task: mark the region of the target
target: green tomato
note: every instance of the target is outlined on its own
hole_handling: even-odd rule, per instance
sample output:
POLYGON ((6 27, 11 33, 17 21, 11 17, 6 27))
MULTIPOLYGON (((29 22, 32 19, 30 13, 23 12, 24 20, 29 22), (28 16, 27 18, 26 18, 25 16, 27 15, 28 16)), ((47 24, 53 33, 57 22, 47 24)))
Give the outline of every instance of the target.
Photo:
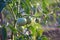
POLYGON ((21 26, 22 26, 26 25, 27 21, 26 18, 20 18, 17 20, 17 24, 21 26))
POLYGON ((26 17, 27 21, 27 24, 30 24, 32 20, 32 18, 30 17, 26 17))

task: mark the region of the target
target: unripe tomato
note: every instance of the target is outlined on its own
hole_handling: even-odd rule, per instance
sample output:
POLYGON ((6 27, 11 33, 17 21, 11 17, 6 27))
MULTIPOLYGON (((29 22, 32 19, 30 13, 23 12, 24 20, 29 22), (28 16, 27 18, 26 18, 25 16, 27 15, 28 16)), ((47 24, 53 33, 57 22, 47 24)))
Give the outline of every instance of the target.
POLYGON ((27 21, 27 24, 30 24, 32 20, 32 18, 30 17, 26 17, 27 21))
POLYGON ((20 18, 17 20, 17 24, 21 26, 24 26, 27 22, 26 18, 20 18))

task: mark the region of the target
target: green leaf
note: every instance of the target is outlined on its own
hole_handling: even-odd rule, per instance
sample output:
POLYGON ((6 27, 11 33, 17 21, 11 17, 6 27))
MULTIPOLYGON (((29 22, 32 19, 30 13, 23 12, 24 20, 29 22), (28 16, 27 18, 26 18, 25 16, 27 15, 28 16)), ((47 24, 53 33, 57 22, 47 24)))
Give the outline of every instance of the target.
POLYGON ((49 39, 45 36, 41 36, 43 37, 40 39, 44 40, 48 40, 49 39))
POLYGON ((5 40, 7 39, 7 31, 4 25, 2 28, 2 39, 5 40))
POLYGON ((8 26, 15 35, 17 33, 17 29, 11 25, 8 26))
POLYGON ((31 9, 30 1, 29 0, 23 1, 25 0, 21 0, 21 3, 20 4, 24 10, 25 10, 26 14, 30 14, 30 7, 31 9))
POLYGON ((36 32, 36 28, 33 26, 29 26, 29 28, 32 32, 32 33, 34 36, 36 32))
POLYGON ((43 13, 47 14, 49 11, 47 7, 47 5, 46 0, 43 0, 42 3, 42 5, 43 13))

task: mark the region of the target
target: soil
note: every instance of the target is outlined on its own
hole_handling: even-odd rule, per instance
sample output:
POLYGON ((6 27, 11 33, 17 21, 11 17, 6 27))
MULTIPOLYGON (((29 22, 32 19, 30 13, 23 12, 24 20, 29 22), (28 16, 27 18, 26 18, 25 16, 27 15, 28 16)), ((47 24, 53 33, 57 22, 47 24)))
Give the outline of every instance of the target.
POLYGON ((46 35, 49 39, 50 40, 60 40, 60 28, 48 28, 48 30, 45 29, 44 33, 43 31, 43 35, 46 35))

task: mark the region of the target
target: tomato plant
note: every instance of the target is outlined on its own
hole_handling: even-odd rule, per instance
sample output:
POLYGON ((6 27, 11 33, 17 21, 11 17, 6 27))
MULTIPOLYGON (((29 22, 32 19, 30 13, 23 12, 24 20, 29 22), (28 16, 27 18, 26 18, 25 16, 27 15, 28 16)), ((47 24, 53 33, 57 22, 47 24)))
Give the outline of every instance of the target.
MULTIPOLYGON (((4 30, 2 31, 4 35, 3 37, 4 37, 4 40, 5 40, 6 36, 7 36, 7 32, 6 32, 6 29, 8 29, 9 28, 10 30, 9 31, 11 31, 11 35, 10 35, 12 37, 11 39, 13 40, 48 40, 47 37, 43 35, 43 32, 44 30, 42 29, 42 25, 46 26, 45 25, 48 25, 51 24, 51 23, 56 21, 56 17, 57 15, 55 13, 56 10, 58 10, 59 8, 60 7, 58 3, 58 7, 56 8, 54 4, 56 2, 54 0, 52 1, 52 0, 19 0, 17 1, 17 0, 11 0, 10 2, 9 0, 4 0, 4 2, 0 4, 1 7, 0 7, 0 12, 1 14, 0 14, 0 18, 2 21, 0 21, 0 23, 3 23, 1 25, 3 30, 4 30), (53 19, 53 21, 49 19, 53 19), (5 26, 3 27, 3 26, 5 26), (53 5, 53 6, 52 5, 53 5), (54 8, 53 7, 54 7, 54 8), (3 10, 2 10, 3 9, 3 10), (52 14, 52 15, 51 14, 52 14), (4 28, 4 29, 3 28, 4 28), (4 31, 4 32, 3 31, 4 31)), ((58 20, 60 24, 59 18, 58 20)), ((56 3, 58 2, 59 3, 60 1, 59 2, 57 1, 56 3)), ((0 2, 2 2, 1 0, 0 2)))

